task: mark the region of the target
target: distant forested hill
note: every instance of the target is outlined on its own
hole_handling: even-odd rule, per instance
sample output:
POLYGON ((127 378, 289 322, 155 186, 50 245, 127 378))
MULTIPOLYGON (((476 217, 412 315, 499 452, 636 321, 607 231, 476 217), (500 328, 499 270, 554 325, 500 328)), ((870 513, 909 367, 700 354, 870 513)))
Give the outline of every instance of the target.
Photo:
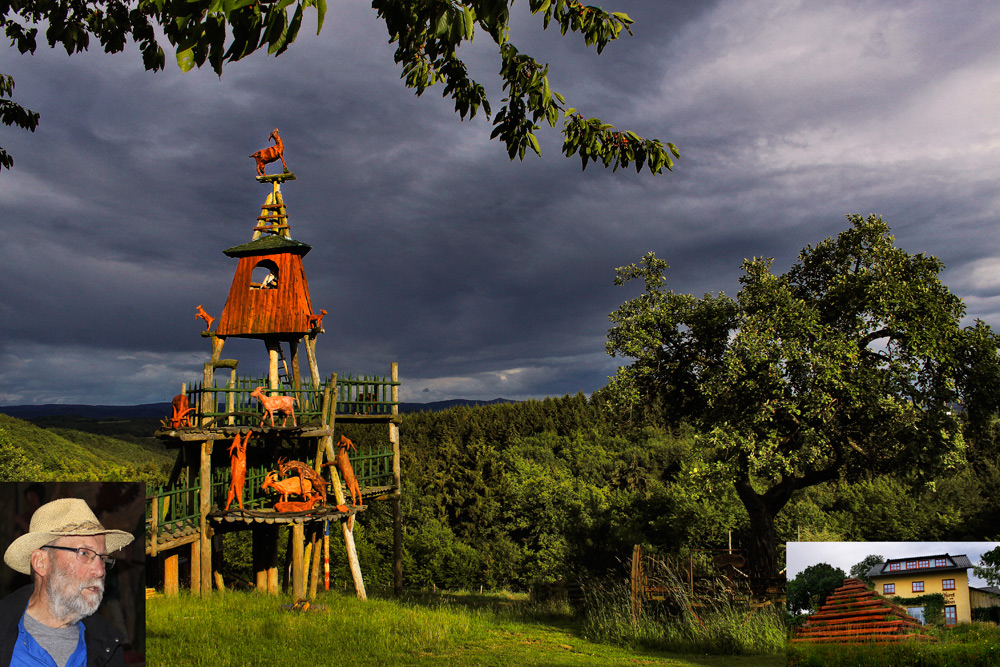
POLYGON ((84 480, 140 480, 153 482, 165 480, 176 455, 151 438, 120 438, 61 427, 47 428, 0 413, 0 480, 7 481, 84 480))

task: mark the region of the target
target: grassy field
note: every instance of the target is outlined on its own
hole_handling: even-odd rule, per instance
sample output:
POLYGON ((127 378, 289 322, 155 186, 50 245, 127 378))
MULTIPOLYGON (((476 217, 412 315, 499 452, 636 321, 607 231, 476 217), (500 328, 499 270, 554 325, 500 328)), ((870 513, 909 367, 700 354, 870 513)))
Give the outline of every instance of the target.
POLYGON ((427 596, 400 601, 374 598, 364 603, 343 594, 328 593, 319 595, 314 606, 326 605, 325 611, 292 611, 281 608, 289 599, 258 594, 228 591, 203 599, 183 595, 177 598, 156 597, 147 601, 147 663, 153 665, 183 665, 242 666, 288 664, 372 666, 419 665, 492 667, 530 665, 559 667, 586 666, 642 665, 669 667, 776 667, 785 665, 785 656, 679 655, 646 650, 628 650, 584 639, 583 624, 566 609, 534 606, 519 596, 427 596))

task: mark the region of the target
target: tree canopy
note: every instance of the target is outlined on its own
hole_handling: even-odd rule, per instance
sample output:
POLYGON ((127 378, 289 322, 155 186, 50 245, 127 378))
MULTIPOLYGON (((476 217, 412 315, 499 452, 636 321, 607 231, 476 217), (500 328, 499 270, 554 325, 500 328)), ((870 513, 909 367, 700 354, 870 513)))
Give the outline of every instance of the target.
POLYGON ((711 474, 732 483, 749 516, 751 566, 760 577, 776 573, 774 518, 796 491, 837 479, 855 480, 906 470, 912 484, 933 484, 937 474, 962 462, 965 448, 958 410, 969 388, 964 379, 972 376, 962 361, 973 358, 996 365, 996 349, 980 323, 966 330, 959 325, 965 306, 937 277, 943 266, 937 258, 897 249, 888 227, 878 216, 850 215, 848 230, 800 252, 797 262, 785 273, 774 274, 771 259, 746 259, 737 298, 709 294, 701 298, 666 290, 666 263, 649 252, 640 263, 618 268, 617 285, 642 280, 646 291, 612 313, 607 352, 634 360, 615 376, 609 388, 624 403, 631 401, 662 412, 662 421, 688 421, 700 428, 702 441, 715 457, 711 474), (985 349, 980 355, 969 351, 977 344, 985 349))
POLYGON ((872 554, 867 556, 861 561, 853 565, 850 570, 849 575, 854 578, 860 579, 870 586, 873 581, 867 576, 871 568, 886 561, 881 555, 876 555, 872 554))
POLYGON ((988 585, 993 586, 1000 586, 1000 547, 997 547, 984 553, 979 561, 974 567, 974 571, 975 575, 987 581, 988 585))
POLYGON ((843 584, 845 577, 843 570, 834 567, 826 563, 819 563, 807 567, 787 584, 786 597, 790 611, 816 612, 826 599, 835 589, 843 584))
MULTIPOLYGON (((474 117, 480 109, 489 117, 492 110, 485 88, 471 77, 457 51, 463 43, 472 41, 478 26, 497 46, 504 97, 494 118, 492 137, 503 142, 511 159, 522 159, 528 150, 541 154, 535 133, 543 122, 553 127, 563 118, 564 155, 579 155, 584 169, 592 161, 614 169, 631 166, 657 173, 671 169, 679 153, 673 144, 643 137, 582 114, 565 104, 564 97, 549 87, 548 66, 521 52, 510 38, 510 0, 372 0, 372 7, 387 26, 389 41, 396 44, 395 61, 401 66, 404 83, 418 95, 440 82, 444 96, 450 96, 461 119, 474 117)), ((166 38, 182 71, 207 64, 220 75, 225 63, 236 61, 262 49, 277 57, 295 41, 307 10, 315 10, 317 34, 323 27, 327 0, 77 0, 54 2, 47 0, 0 0, 0 13, 5 34, 22 54, 35 52, 41 26, 48 46, 62 46, 70 55, 90 48, 92 38, 108 53, 121 52, 130 41, 138 45, 146 70, 164 69, 167 58, 159 41, 166 38)), ((575 32, 599 53, 634 22, 628 15, 582 4, 576 0, 529 0, 529 7, 547 29, 553 23, 562 33, 575 32)), ((39 116, 9 99, 0 101, 0 122, 33 130, 39 116)), ((12 95, 13 80, 0 74, 0 97, 12 95)), ((12 165, 10 156, 0 148, 0 167, 12 165)))

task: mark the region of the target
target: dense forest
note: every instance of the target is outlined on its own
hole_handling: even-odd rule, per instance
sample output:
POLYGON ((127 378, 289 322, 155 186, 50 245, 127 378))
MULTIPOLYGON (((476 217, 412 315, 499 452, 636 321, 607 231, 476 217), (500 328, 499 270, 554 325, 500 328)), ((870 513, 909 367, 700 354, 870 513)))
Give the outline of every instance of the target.
MULTIPOLYGON (((699 548, 742 546, 747 539, 748 517, 732 486, 712 472, 712 451, 691 427, 645 426, 619 417, 603 392, 594 394, 403 415, 401 424, 404 530, 404 583, 407 588, 480 589, 528 589, 535 582, 573 581, 588 576, 623 575, 634 543, 667 554, 699 548)), ((834 480, 797 492, 777 518, 779 545, 788 540, 995 540, 1000 513, 995 497, 1000 484, 1000 445, 993 430, 970 440, 965 462, 930 484, 910 474, 872 475, 858 481, 834 480)), ((150 439, 129 435, 135 424, 79 421, 72 430, 61 420, 48 428, 0 415, 0 475, 5 479, 164 479, 174 455, 150 439)), ((391 512, 388 502, 373 501, 355 526, 359 553, 369 587, 391 587, 391 512)), ((333 580, 349 581, 341 553, 342 545, 332 539, 333 580)), ((360 443, 374 436, 374 430, 358 426, 347 434, 360 443)), ((248 564, 232 563, 234 573, 248 569, 248 564)))

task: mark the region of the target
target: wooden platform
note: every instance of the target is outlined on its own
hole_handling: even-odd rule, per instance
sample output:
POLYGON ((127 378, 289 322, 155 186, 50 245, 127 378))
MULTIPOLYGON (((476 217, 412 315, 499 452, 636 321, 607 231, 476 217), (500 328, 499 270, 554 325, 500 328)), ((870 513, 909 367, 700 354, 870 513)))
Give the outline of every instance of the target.
POLYGON ((367 509, 367 505, 361 505, 348 508, 347 512, 338 511, 335 505, 328 504, 308 511, 279 513, 271 509, 247 510, 248 509, 213 510, 208 513, 208 518, 216 522, 252 524, 256 523, 275 524, 301 524, 326 520, 341 520, 354 515, 367 509))

